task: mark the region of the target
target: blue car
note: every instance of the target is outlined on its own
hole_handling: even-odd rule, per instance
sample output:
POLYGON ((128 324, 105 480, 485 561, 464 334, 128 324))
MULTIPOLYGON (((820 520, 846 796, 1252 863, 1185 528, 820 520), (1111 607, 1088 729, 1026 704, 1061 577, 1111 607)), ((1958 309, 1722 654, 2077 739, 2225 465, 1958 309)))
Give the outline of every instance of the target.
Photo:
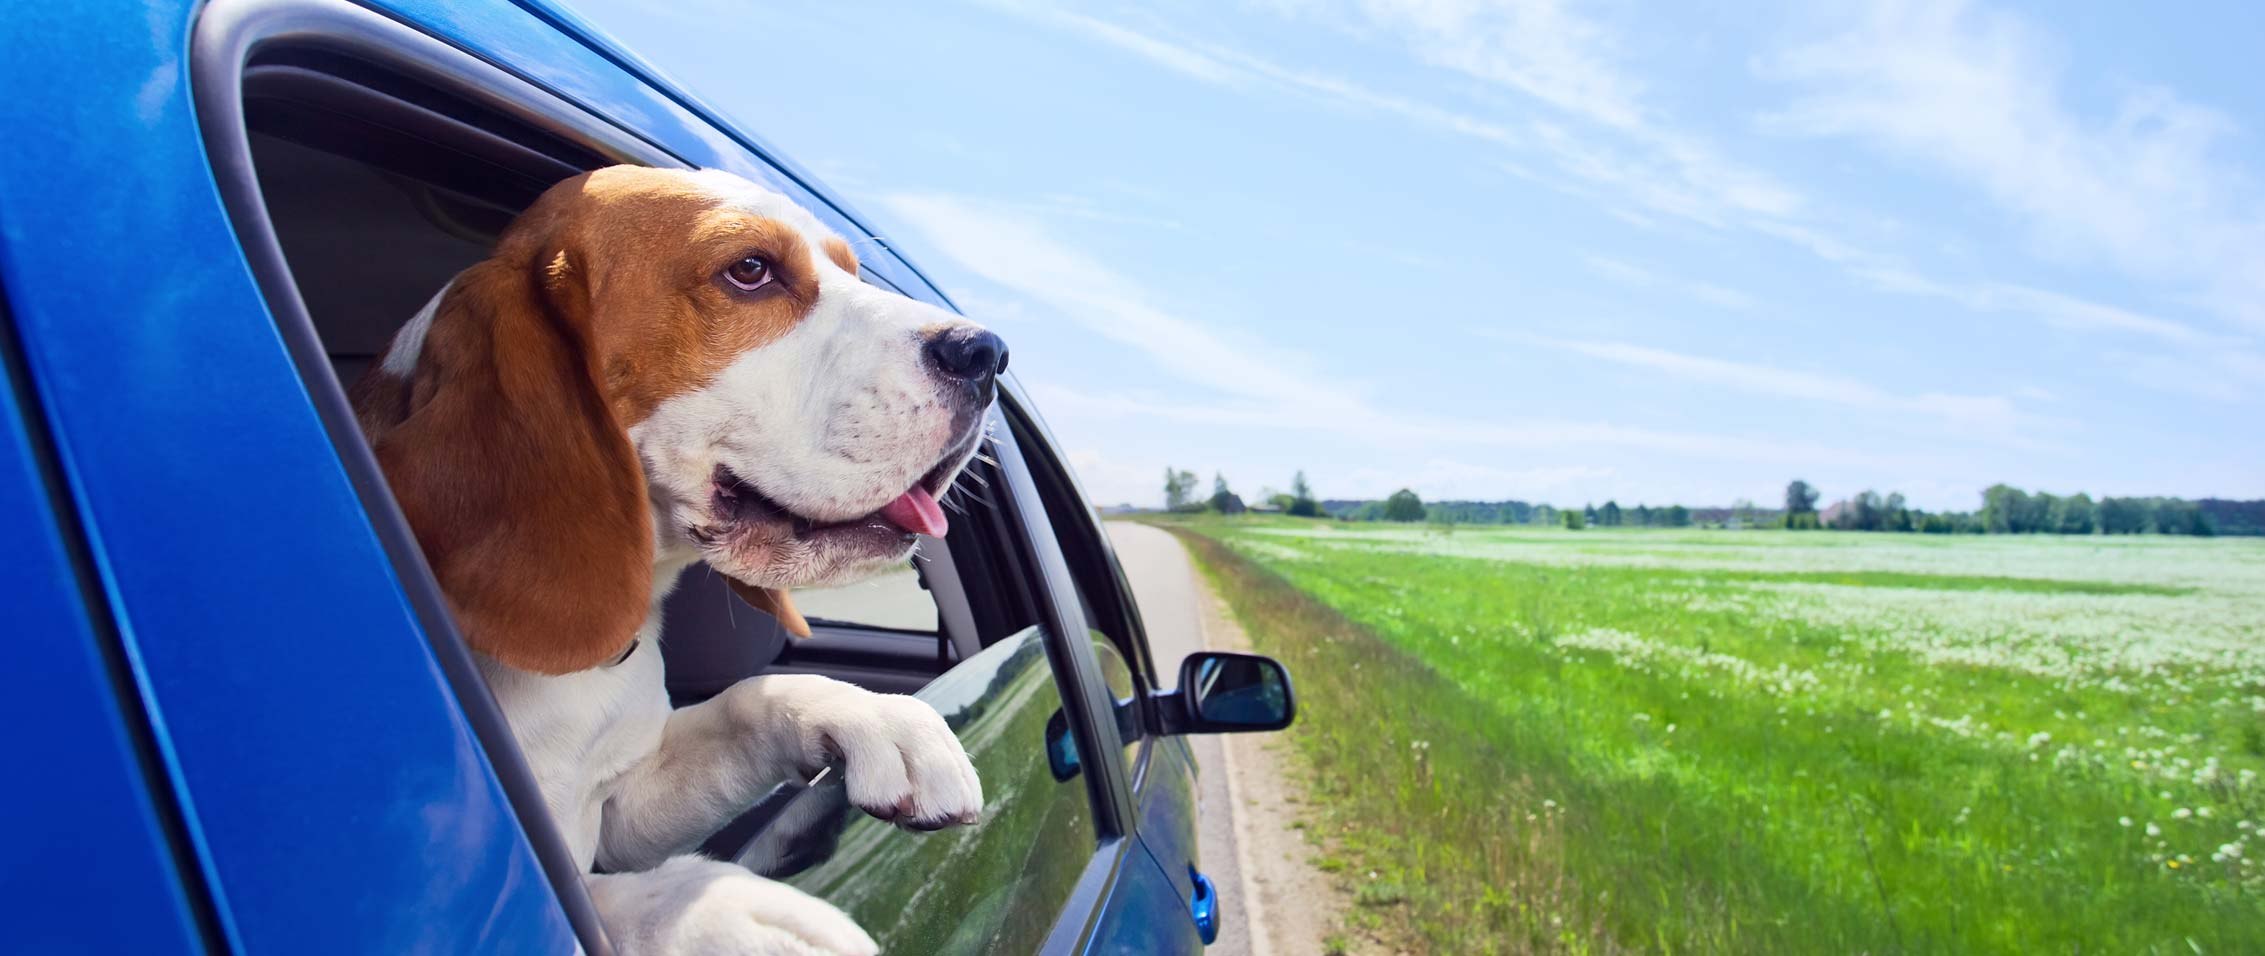
MULTIPOLYGON (((610 953, 580 878, 355 424, 342 390, 411 314, 552 182, 615 163, 724 168, 790 195, 845 236, 872 234, 834 196, 569 13, 536 0, 95 0, 8 6, 0 20, 0 370, 1 727, 8 729, 0 907, 10 953, 610 953)), ((1294 716, 1287 674, 1263 657, 1195 654, 1167 690, 1108 541, 1023 391, 1009 380, 993 413, 997 444, 967 482, 966 514, 904 570, 847 590, 798 594, 817 636, 789 646, 776 622, 731 603, 717 578, 697 569, 668 606, 664 648, 672 697, 692 703, 754 673, 816 673, 929 699, 967 743, 990 800, 981 826, 908 834, 847 810, 835 772, 783 784, 704 847, 833 901, 896 953, 1189 953, 1216 931, 1215 897, 1197 862, 1189 733, 1280 728, 1294 716)), ((897 252, 868 245, 861 273, 871 282, 950 309, 947 299, 897 252)))

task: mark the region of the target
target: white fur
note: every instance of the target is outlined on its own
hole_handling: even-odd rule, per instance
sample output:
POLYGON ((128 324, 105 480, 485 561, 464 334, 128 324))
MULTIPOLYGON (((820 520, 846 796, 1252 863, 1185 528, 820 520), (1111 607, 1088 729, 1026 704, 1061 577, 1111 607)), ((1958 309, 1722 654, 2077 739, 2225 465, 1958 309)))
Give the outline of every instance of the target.
MULTIPOLYGON (((674 580, 662 581, 636 651, 621 664, 561 676, 533 675, 480 657, 481 668, 579 866, 613 871, 587 878, 602 921, 621 956, 689 956, 693 954, 872 954, 879 950, 854 923, 827 904, 740 867, 692 856, 690 851, 778 783, 842 758, 850 801, 875 816, 927 823, 972 823, 984 807, 980 782, 963 748, 937 712, 916 698, 879 694, 814 674, 748 678, 702 704, 671 710, 658 646, 659 606, 674 580)), ((685 564, 655 569, 672 578, 685 564)))
MULTIPOLYGON (((719 463, 791 511, 817 521, 843 521, 870 514, 911 487, 980 424, 980 409, 953 402, 925 364, 924 344, 928 335, 974 325, 954 314, 866 284, 822 254, 823 241, 833 236, 815 217, 785 198, 718 170, 694 175, 718 203, 788 224, 803 234, 820 293, 802 320, 778 339, 742 355, 706 385, 667 399, 629 432, 644 459, 662 551, 699 549, 691 531, 713 525, 711 483, 719 463)), ((722 571, 754 584, 779 587, 839 585, 905 556, 757 544, 752 548, 707 548, 699 553, 722 571)))
MULTIPOLYGON (((481 668, 579 865, 609 870, 586 881, 611 939, 622 956, 689 956, 693 954, 871 954, 878 948, 851 920, 827 904, 739 867, 688 854, 780 781, 842 759, 850 801, 876 816, 924 825, 974 822, 984 806, 980 782, 962 746, 935 710, 911 697, 878 694, 820 676, 783 675, 752 678, 697 706, 670 709, 659 648, 662 602, 682 571, 697 559, 716 560, 688 532, 709 522, 712 471, 720 462, 796 512, 827 521, 868 514, 902 493, 955 447, 968 410, 950 408, 924 365, 921 334, 965 320, 862 283, 822 254, 825 227, 791 201, 724 173, 692 174, 718 201, 788 223, 802 232, 821 282, 817 304, 793 331, 731 363, 712 383, 666 401, 629 432, 646 468, 656 536, 653 601, 628 661, 557 677, 521 671, 483 657, 481 668)), ((396 377, 413 374, 441 297, 437 295, 397 336, 380 367, 396 377)), ((779 586, 832 583, 888 561, 805 562, 752 583, 779 586)), ((718 565, 745 580, 766 574, 718 565)))
POLYGON ((431 297, 428 301, 396 334, 383 358, 382 368, 388 374, 405 379, 413 374, 422 351, 424 342, 440 305, 454 280, 452 279, 431 297))

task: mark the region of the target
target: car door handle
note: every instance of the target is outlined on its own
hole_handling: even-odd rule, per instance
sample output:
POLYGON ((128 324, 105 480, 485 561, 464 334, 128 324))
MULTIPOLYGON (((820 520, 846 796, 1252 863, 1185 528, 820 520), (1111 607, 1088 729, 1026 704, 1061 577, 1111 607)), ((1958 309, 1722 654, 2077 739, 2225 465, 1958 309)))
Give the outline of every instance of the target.
POLYGON ((1190 865, 1189 871, 1191 875, 1193 886, 1190 904, 1191 915, 1202 942, 1208 946, 1216 940, 1219 928, 1218 898, 1213 880, 1190 865))

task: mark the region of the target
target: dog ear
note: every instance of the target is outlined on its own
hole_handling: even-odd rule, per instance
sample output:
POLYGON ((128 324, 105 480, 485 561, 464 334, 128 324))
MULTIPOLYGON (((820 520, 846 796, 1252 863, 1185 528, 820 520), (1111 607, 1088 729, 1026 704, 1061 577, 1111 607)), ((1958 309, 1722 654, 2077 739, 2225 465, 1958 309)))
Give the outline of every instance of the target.
POLYGON ((565 253, 531 254, 523 242, 508 260, 504 251, 460 274, 439 302, 400 401, 401 419, 376 432, 375 451, 389 483, 471 647, 509 666, 551 675, 587 669, 614 659, 629 645, 649 611, 653 572, 651 520, 640 462, 603 391, 588 295, 565 253))
POLYGON ((757 587, 726 577, 729 587, 751 606, 775 617, 787 632, 797 638, 807 638, 812 635, 809 625, 792 602, 786 589, 757 587))

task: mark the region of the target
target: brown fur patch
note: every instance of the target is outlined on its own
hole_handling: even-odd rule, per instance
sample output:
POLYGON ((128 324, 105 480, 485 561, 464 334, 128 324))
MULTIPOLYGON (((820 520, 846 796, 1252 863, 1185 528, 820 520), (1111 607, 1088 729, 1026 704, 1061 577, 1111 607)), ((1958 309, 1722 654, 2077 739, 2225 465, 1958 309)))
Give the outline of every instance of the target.
POLYGON ((819 290, 808 244, 793 226, 739 209, 716 206, 712 197, 688 185, 679 173, 635 167, 611 167, 556 186, 512 228, 550 236, 544 247, 557 280, 585 287, 595 314, 594 341, 609 398, 626 426, 644 420, 662 400, 705 385, 736 358, 788 332, 814 305, 819 290), (770 263, 771 285, 754 294, 736 292, 716 278, 727 265, 752 254, 770 263))
POLYGON ((848 243, 838 237, 829 237, 822 244, 823 250, 829 259, 836 265, 853 276, 859 274, 859 262, 848 243))
MULTIPOLYGON (((437 311, 399 419, 384 425, 382 408, 366 409, 363 417, 381 422, 374 441, 378 461, 463 631, 473 648, 515 668, 554 674, 591 668, 618 656, 647 614, 651 585, 651 534, 642 471, 625 432, 605 401, 586 344, 590 332, 587 307, 544 295, 537 271, 498 257, 463 272, 437 311)), ((399 380, 376 367, 364 378, 399 380)), ((357 389, 367 397, 385 390, 381 384, 357 389)))
POLYGON ((792 602, 788 591, 784 589, 758 587, 727 577, 726 582, 730 589, 749 605, 774 617, 790 635, 799 638, 809 638, 812 632, 806 620, 792 602))

